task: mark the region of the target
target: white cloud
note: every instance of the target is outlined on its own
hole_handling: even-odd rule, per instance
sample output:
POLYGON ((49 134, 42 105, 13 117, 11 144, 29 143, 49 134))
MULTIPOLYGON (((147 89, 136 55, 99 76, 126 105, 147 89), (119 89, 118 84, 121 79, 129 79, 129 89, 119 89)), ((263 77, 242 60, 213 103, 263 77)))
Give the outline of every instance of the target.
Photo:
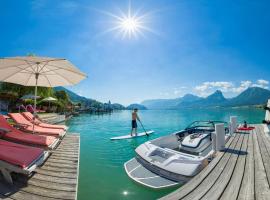
POLYGON ((269 81, 261 79, 260 79, 256 82, 259 84, 264 85, 268 85, 269 83, 269 81))
POLYGON ((210 94, 213 90, 220 90, 224 92, 228 92, 234 86, 232 82, 223 81, 219 81, 217 82, 205 82, 200 85, 199 85, 194 88, 196 92, 197 92, 202 96, 206 96, 210 94))
POLYGON ((205 82, 200 85, 196 86, 195 87, 194 89, 197 94, 201 96, 206 96, 210 94, 216 90, 220 90, 225 93, 231 93, 229 94, 235 93, 233 94, 238 94, 250 87, 259 87, 263 88, 268 89, 269 81, 261 79, 260 79, 253 83, 253 82, 249 80, 242 81, 241 80, 240 85, 236 86, 235 85, 234 83, 225 81, 211 82, 205 82))
POLYGON ((240 93, 248 88, 252 86, 252 82, 248 80, 244 81, 242 81, 240 82, 240 86, 236 87, 233 87, 231 91, 231 92, 236 93, 240 93))
POLYGON ((257 82, 251 85, 254 87, 262 87, 260 88, 268 89, 269 81, 261 79, 257 80, 257 82))

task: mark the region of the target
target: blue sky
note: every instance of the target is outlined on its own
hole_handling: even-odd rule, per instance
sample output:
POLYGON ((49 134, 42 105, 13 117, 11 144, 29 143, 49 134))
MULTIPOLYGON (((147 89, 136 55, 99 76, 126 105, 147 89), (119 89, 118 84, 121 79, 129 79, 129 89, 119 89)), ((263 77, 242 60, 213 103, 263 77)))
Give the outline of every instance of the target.
POLYGON ((153 31, 142 30, 143 36, 122 38, 118 31, 108 31, 115 23, 115 18, 105 13, 110 13, 120 16, 120 11, 127 13, 129 1, 119 0, 88 1, 84 0, 59 0, 9 1, 1 1, 0 14, 0 23, 1 29, 0 36, 0 57, 23 55, 33 53, 40 56, 63 57, 68 59, 84 72, 88 74, 88 78, 77 85, 69 88, 81 95, 105 102, 109 100, 125 104, 140 102, 145 99, 160 98, 174 98, 190 93, 206 96, 217 89, 221 89, 227 97, 234 96, 248 87, 255 86, 268 88, 270 73, 270 50, 270 17, 268 1, 228 0, 224 1, 194 0, 137 0, 131 1, 131 9, 133 13, 139 9, 138 16, 148 14, 143 20, 145 26, 153 31))

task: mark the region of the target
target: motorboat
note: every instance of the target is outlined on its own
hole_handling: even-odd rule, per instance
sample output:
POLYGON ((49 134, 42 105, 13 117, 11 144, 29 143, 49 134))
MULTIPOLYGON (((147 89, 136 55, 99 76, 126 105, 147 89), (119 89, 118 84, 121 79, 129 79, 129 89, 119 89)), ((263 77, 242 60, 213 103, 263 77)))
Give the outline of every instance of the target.
POLYGON ((125 170, 129 177, 136 182, 148 187, 157 189, 170 187, 185 183, 197 174, 210 162, 214 152, 212 148, 212 134, 215 130, 215 124, 220 123, 224 123, 225 131, 225 139, 229 139, 229 129, 226 122, 218 121, 195 121, 183 130, 143 143, 135 149, 136 156, 124 164, 125 170))

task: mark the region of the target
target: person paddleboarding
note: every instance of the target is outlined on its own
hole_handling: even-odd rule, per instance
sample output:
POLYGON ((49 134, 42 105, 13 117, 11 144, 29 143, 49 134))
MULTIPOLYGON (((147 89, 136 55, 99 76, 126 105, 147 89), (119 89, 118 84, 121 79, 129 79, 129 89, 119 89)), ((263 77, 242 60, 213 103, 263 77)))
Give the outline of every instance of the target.
POLYGON ((139 109, 135 108, 132 113, 132 119, 131 123, 132 127, 130 135, 132 136, 133 132, 135 132, 135 136, 137 136, 137 120, 140 121, 140 119, 137 113, 139 111, 137 110, 139 109))

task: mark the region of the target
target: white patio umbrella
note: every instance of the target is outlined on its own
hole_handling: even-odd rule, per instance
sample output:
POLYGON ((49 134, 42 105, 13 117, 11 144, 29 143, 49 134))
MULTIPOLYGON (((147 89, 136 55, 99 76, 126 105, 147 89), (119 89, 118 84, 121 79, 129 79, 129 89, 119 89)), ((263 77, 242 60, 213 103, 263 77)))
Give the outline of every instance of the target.
MULTIPOLYGON (((86 75, 73 65, 69 61, 65 59, 59 58, 39 57, 35 56, 27 56, 23 57, 14 57, 4 58, 0 59, 0 81, 13 83, 22 85, 27 86, 35 86, 35 96, 37 96, 37 86, 48 87, 53 87, 62 86, 73 85, 78 83, 86 77, 86 75)), ((36 111, 36 97, 35 99, 34 107, 36 111)))
POLYGON ((57 99, 52 97, 48 97, 41 100, 41 101, 45 102, 49 102, 49 109, 50 107, 50 102, 57 101, 57 99))
POLYGON ((32 94, 28 94, 23 96, 19 99, 25 100, 29 100, 28 99, 34 100, 35 98, 38 99, 40 98, 40 96, 36 96, 32 94))
POLYGON ((52 97, 49 97, 42 99, 42 101, 49 102, 53 101, 57 101, 57 99, 52 97))

